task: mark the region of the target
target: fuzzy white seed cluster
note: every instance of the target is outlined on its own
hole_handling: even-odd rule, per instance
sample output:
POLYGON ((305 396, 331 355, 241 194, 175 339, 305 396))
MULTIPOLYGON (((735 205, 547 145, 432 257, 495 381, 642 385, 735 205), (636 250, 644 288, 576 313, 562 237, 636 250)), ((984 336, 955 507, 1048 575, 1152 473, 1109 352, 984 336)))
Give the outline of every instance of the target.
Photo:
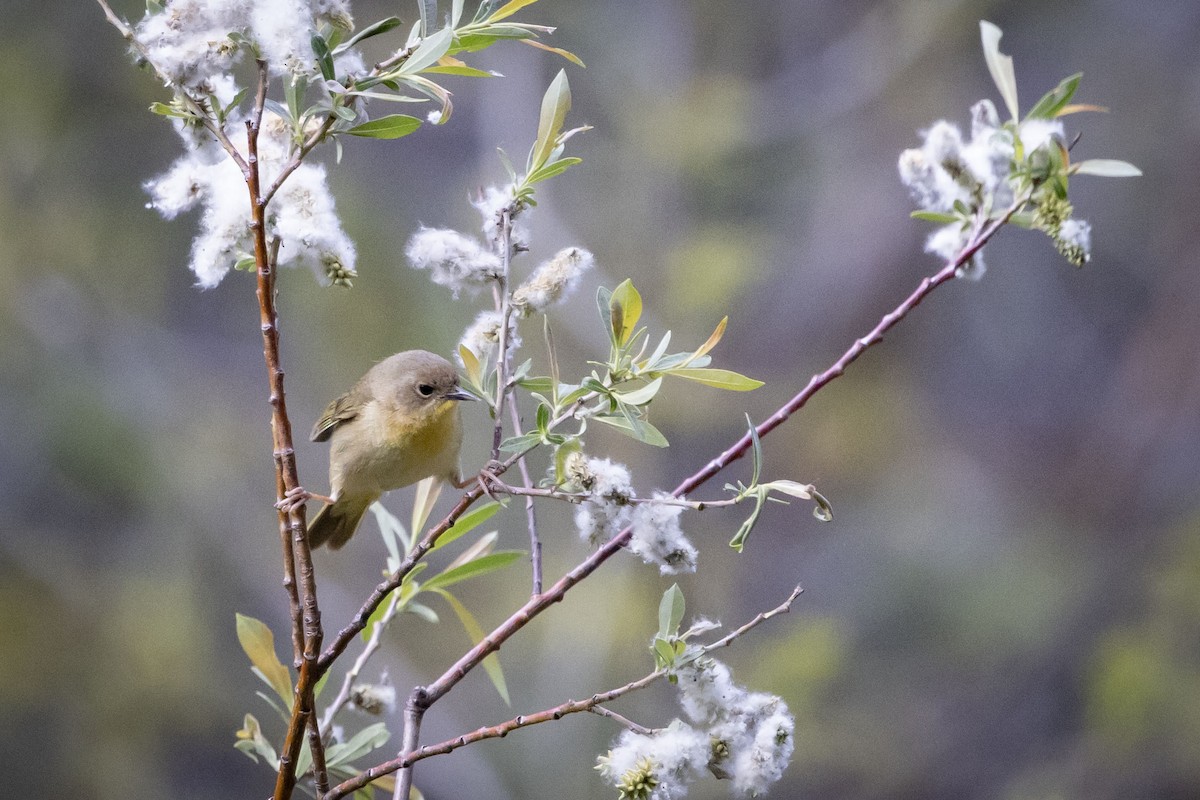
POLYGON ((587 496, 579 505, 575 514, 575 521, 580 537, 594 547, 600 546, 628 527, 633 527, 628 549, 648 564, 658 566, 662 575, 696 571, 698 552, 681 530, 679 519, 684 509, 669 493, 655 492, 651 499, 637 502, 628 468, 606 458, 588 457, 580 453, 573 453, 565 463, 567 483, 585 492, 587 496))
MULTIPOLYGON (((503 287, 512 277, 505 273, 503 228, 506 217, 511 227, 509 260, 528 249, 528 232, 523 226, 529 210, 525 203, 517 199, 515 186, 488 187, 472 203, 482 216, 484 241, 451 229, 421 228, 411 237, 406 247, 406 254, 412 268, 427 272, 434 283, 447 287, 456 299, 464 291, 471 293, 487 287, 503 287)), ((480 362, 497 354, 502 330, 506 326, 507 357, 522 344, 515 320, 537 313, 544 313, 552 306, 566 299, 579 284, 581 276, 595 265, 593 254, 581 248, 571 247, 563 250, 536 268, 509 296, 512 315, 506 321, 499 310, 485 310, 479 314, 460 339, 460 346, 470 350, 480 362)))
POLYGON ((582 277, 594 264, 594 256, 588 251, 575 246, 563 250, 541 265, 513 292, 512 305, 521 316, 527 317, 534 313, 542 313, 572 293, 582 277))
MULTIPOLYGON (((1016 159, 1018 142, 1025 162, 1031 162, 1050 147, 1060 147, 1064 139, 1062 122, 1048 119, 1029 119, 1017 126, 1001 125, 995 105, 985 98, 971 108, 971 136, 966 140, 957 125, 943 120, 936 123, 925 132, 922 148, 903 151, 899 160, 900 178, 921 210, 944 214, 983 208, 1002 209, 1012 204, 1019 170, 1016 159)), ((926 241, 925 250, 947 261, 956 258, 971 238, 970 226, 956 221, 934 231, 926 241)), ((958 276, 977 279, 985 272, 982 249, 960 268, 958 276)))
POLYGON ((706 772, 730 781, 735 796, 759 796, 780 779, 794 751, 794 719, 783 700, 775 695, 750 691, 734 683, 729 667, 714 659, 700 658, 677 671, 681 705, 689 721, 675 720, 665 729, 649 734, 624 732, 610 751, 598 759, 597 769, 626 796, 651 800, 673 800, 684 797, 690 785, 706 772))
MULTIPOLYGON (((158 11, 148 13, 135 29, 135 37, 145 49, 147 58, 178 87, 201 90, 206 83, 229 72, 242 55, 242 49, 229 38, 236 33, 252 42, 273 75, 316 74, 316 69, 311 42, 312 34, 324 23, 347 29, 352 26, 348 0, 258 0, 250 4, 239 0, 166 0, 158 11)), ((361 68, 361 58, 347 50, 346 55, 361 68)))
MULTIPOLYGON (((243 174, 216 141, 197 138, 192 127, 181 123, 176 127, 184 140, 186 152, 166 172, 143 185, 151 199, 147 206, 169 219, 198 206, 202 210, 199 233, 194 240, 189 265, 202 288, 214 288, 235 265, 250 258, 253 251, 249 219, 250 198, 243 174)), ((267 239, 279 238, 278 266, 309 266, 322 281, 346 284, 356 275, 356 249, 342 228, 323 165, 304 163, 291 173, 271 202, 267 225, 267 239)), ((259 135, 259 165, 264 187, 272 184, 290 155, 291 131, 289 123, 271 112, 265 112, 259 135)))
POLYGON ((501 278, 503 266, 499 257, 484 247, 479 241, 453 230, 445 229, 422 228, 411 237, 405 252, 413 269, 429 271, 432 282, 450 288, 455 298, 463 289, 476 290, 501 278))

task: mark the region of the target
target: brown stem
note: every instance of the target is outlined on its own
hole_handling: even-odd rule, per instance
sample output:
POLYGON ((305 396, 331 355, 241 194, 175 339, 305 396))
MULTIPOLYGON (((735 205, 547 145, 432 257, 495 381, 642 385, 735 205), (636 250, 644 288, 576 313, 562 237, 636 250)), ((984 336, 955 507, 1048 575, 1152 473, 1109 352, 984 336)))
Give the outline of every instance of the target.
MULTIPOLYGON (((583 700, 571 700, 549 709, 537 713, 519 716, 493 726, 483 727, 438 744, 428 745, 418 749, 406 747, 397 758, 377 765, 334 787, 321 800, 335 800, 363 787, 382 776, 398 770, 405 770, 417 761, 436 755, 445 754, 464 746, 488 739, 503 737, 515 730, 558 719, 571 714, 596 710, 603 704, 645 687, 668 673, 667 669, 657 669, 648 674, 615 689, 593 695, 583 700)), ((726 636, 699 649, 702 655, 729 645, 738 638, 774 616, 788 612, 803 590, 797 585, 785 601, 771 610, 761 613, 726 636)), ((422 696, 418 701, 423 707, 421 713, 429 706, 422 696)), ((611 711, 605 716, 620 717, 611 711)))
MULTIPOLYGON (((269 381, 273 451, 276 470, 277 500, 283 500, 287 492, 300 486, 284 386, 284 373, 281 367, 277 310, 275 304, 275 267, 272 251, 278 248, 267 244, 266 203, 262 200, 258 140, 268 83, 266 64, 259 60, 257 88, 254 109, 247 123, 247 183, 251 204, 251 227, 256 265, 256 291, 259 305, 264 357, 269 381)), ((313 690, 317 655, 320 651, 322 635, 314 572, 305 530, 305 515, 303 505, 280 512, 280 527, 286 527, 290 542, 291 557, 285 565, 285 587, 289 587, 289 601, 296 588, 298 571, 299 602, 302 613, 292 621, 300 623, 303 644, 290 721, 282 750, 274 795, 275 800, 288 800, 296 781, 296 763, 305 730, 317 726, 313 714, 313 690)), ((322 760, 319 731, 315 735, 314 764, 322 760)), ((285 556, 290 546, 283 544, 285 556)), ((293 643, 298 638, 293 629, 293 643)))
MULTIPOLYGON (((563 598, 572 587, 591 574, 618 551, 624 548, 632 536, 632 527, 627 527, 561 578, 545 593, 531 598, 462 657, 435 681, 424 688, 430 705, 436 702, 486 657, 497 650, 529 621, 563 598)), ((760 438, 777 427, 819 390, 837 377, 868 348, 882 340, 883 336, 938 286, 953 278, 957 268, 966 263, 1008 220, 1028 199, 1024 198, 1013 204, 1002 217, 985 226, 959 255, 933 276, 923 279, 910 296, 888 314, 865 336, 859 339, 826 371, 812 378, 807 386, 757 428, 760 438)), ((672 494, 679 497, 701 485, 730 463, 743 455, 751 447, 752 439, 749 433, 699 471, 683 481, 672 494)))

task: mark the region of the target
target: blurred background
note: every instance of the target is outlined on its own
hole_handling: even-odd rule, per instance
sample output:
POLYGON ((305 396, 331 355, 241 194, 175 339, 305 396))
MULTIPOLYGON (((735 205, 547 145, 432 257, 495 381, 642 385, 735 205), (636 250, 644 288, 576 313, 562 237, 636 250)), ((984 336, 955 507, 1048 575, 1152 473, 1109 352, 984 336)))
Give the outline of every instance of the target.
MULTIPOLYGON (((1025 108, 1069 73, 1085 72, 1077 99, 1113 110, 1067 118, 1078 158, 1114 156, 1141 166, 1143 179, 1077 178, 1070 188, 1077 215, 1094 223, 1092 264, 1075 271, 1041 234, 1008 229, 989 247, 984 281, 949 283, 766 442, 768 476, 815 483, 834 503, 835 520, 820 525, 804 504, 770 507, 741 556, 726 548, 741 510, 684 518, 702 554, 699 572, 680 579, 690 610, 736 626, 805 586, 795 608, 723 653, 740 684, 784 696, 797 718, 795 759, 772 796, 820 800, 1200 797, 1200 277, 1195 241, 1200 139, 1200 5, 1186 0, 1045 2, 770 0, 731 2, 543 0, 519 18, 561 27, 548 42, 579 54, 587 70, 522 45, 497 46, 471 60, 508 77, 485 81, 448 78, 457 109, 450 123, 392 143, 349 142, 333 180, 341 213, 361 252, 354 290, 322 289, 308 272, 285 272, 278 281, 289 408, 300 439, 325 405, 380 357, 415 346, 449 353, 485 298, 456 301, 403 263, 403 244, 419 224, 477 229, 468 193, 504 178, 495 147, 524 159, 545 85, 565 65, 575 97, 569 123, 596 127, 569 145, 585 162, 540 191, 527 270, 567 244, 591 248, 601 267, 552 321, 565 365, 604 355, 594 290, 632 276, 647 303, 647 322, 690 350, 728 313, 732 320, 714 361, 768 382, 750 395, 679 384, 655 403, 653 421, 673 443, 661 452, 597 430, 587 447, 632 466, 640 492, 671 488, 797 391, 939 266, 920 250, 929 225, 913 221, 895 160, 938 117, 966 124, 970 104, 995 93, 979 50, 979 18, 1002 26, 1025 108)), ((255 713, 275 739, 281 731, 235 639, 235 611, 266 620, 288 659, 264 368, 252 277, 235 272, 213 291, 198 291, 186 266, 195 218, 165 222, 146 209, 141 184, 170 166, 179 140, 146 106, 167 96, 148 73, 136 70, 95 4, 5 1, 0 47, 0 480, 0 742, 6 795, 78 798, 265 797, 272 776, 231 747, 245 712, 255 713)), ((626 683, 653 667, 647 647, 666 580, 634 558, 622 558, 525 629, 502 652, 514 705, 506 708, 482 674, 470 676, 425 719, 428 742, 626 683)), ((421 763, 416 780, 428 798, 613 798, 592 766, 619 730, 607 719, 584 714, 421 763)), ((437 677, 470 642, 443 604, 441 626, 404 617, 364 677, 386 670, 400 691, 437 677)), ((368 526, 344 552, 316 556, 326 630, 340 628, 378 578, 384 547, 368 526)), ((490 629, 528 597, 528 570, 521 565, 462 588, 460 598, 490 629)), ((549 580, 586 556, 565 509, 546 509, 541 518, 549 580)), ((613 705, 645 726, 663 725, 680 712, 665 684, 613 705)), ((326 490, 325 447, 299 444, 301 482, 326 490)), ((503 548, 528 547, 519 504, 493 519, 503 548)), ((464 467, 486 458, 486 419, 471 407, 464 467)), ((357 1, 359 26, 392 13, 414 20, 415 5, 357 1)), ((545 365, 536 325, 526 332, 528 356, 545 365)), ((708 780, 691 797, 726 797, 728 786, 708 780)), ((739 463, 696 497, 749 474, 739 463)), ((412 491, 399 491, 387 503, 406 520, 412 491)))

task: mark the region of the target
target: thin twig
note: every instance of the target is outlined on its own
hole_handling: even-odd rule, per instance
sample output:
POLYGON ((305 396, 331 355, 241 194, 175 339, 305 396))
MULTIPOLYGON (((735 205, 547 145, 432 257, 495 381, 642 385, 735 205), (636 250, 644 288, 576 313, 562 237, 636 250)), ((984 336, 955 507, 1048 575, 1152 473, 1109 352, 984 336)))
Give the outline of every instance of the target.
POLYGON ((242 172, 245 178, 249 180, 249 169, 246 160, 234 145, 217 120, 213 119, 205 103, 195 98, 154 63, 147 48, 136 37, 131 27, 117 16, 105 0, 97 0, 103 11, 106 18, 142 57, 164 84, 174 90, 177 96, 181 98, 196 117, 214 136, 222 147, 242 172))
POLYGON ((501 233, 500 240, 502 269, 498 281, 500 323, 497 362, 496 366, 497 382, 495 405, 495 419, 491 460, 496 463, 499 459, 504 427, 503 415, 506 399, 512 388, 508 385, 509 351, 511 306, 508 283, 512 252, 511 240, 512 228, 512 206, 507 206, 501 210, 501 233))
POLYGON ((622 715, 598 704, 587 709, 588 712, 611 719, 626 728, 637 733, 644 735, 649 735, 654 732, 650 729, 635 723, 622 715))
MULTIPOLYGON (((538 532, 533 495, 526 496, 525 508, 530 541, 532 580, 532 594, 537 595, 541 593, 542 587, 542 550, 538 532)), ((525 489, 534 489, 530 473, 525 458, 521 457, 516 461, 525 489)), ((522 436, 522 428, 518 405, 514 402, 509 405, 513 424, 513 436, 522 436)), ((497 483, 493 481, 488 484, 494 487, 497 483)))
MULTIPOLYGON (((532 619, 563 598, 570 589, 597 570, 602 564, 627 545, 632 535, 632 527, 627 527, 560 578, 547 592, 530 599, 466 653, 436 680, 424 688, 429 705, 438 701, 485 658, 497 650, 532 619)), ((814 377, 805 388, 756 429, 761 438, 777 427, 814 394, 838 376, 867 349, 882 340, 883 334, 893 327, 938 286, 953 278, 956 269, 969 260, 1024 203, 1024 198, 1015 203, 1002 217, 983 229, 971 244, 933 276, 923 279, 914 292, 892 311, 885 315, 867 335, 858 340, 826 371, 814 377)), ((671 494, 676 497, 682 496, 704 483, 750 448, 752 440, 749 433, 698 472, 683 481, 671 494)))
POLYGON ((337 713, 349 699, 355 681, 370 658, 379 648, 384 630, 395 615, 400 599, 399 593, 392 592, 390 596, 389 604, 384 614, 372 630, 371 634, 362 652, 346 674, 338 694, 327 708, 322 721, 322 730, 329 730, 337 713))
MULTIPOLYGON (((657 669, 644 676, 615 689, 593 695, 583 700, 570 700, 557 706, 533 714, 521 715, 493 726, 484 727, 443 742, 402 752, 397 758, 377 765, 334 787, 321 800, 335 800, 353 792, 380 777, 412 765, 422 759, 451 752, 464 746, 488 739, 503 737, 515 730, 558 719, 571 714, 593 710, 606 703, 649 685, 670 672, 665 669, 657 669)), ((761 613, 723 638, 700 648, 700 653, 705 654, 728 645, 738 638, 774 616, 788 612, 803 590, 797 585, 783 603, 771 610, 761 613)))

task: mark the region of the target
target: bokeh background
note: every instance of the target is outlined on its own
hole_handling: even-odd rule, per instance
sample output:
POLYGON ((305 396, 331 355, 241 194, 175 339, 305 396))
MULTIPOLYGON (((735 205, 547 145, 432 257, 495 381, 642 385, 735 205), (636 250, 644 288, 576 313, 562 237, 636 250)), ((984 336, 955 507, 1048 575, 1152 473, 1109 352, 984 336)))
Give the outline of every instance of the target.
MULTIPOLYGON (((971 102, 995 94, 979 50, 978 19, 1001 25, 1026 107, 1070 72, 1085 72, 1078 98, 1113 110, 1068 118, 1079 156, 1127 158, 1145 170, 1140 180, 1078 179, 1071 184, 1077 213, 1094 224, 1094 262, 1076 272, 1041 235, 1010 229, 989 247, 985 280, 947 285, 767 442, 768 474, 816 483, 834 503, 835 520, 822 526, 803 505, 770 507, 742 556, 724 546, 741 516, 717 511, 686 522, 703 551, 699 572, 681 579, 691 611, 737 625, 804 585, 796 608, 724 653, 742 684, 783 695, 797 716, 797 751, 775 797, 1047 800, 1200 797, 1200 273, 1195 243, 1200 186, 1200 6, 1193 2, 739 1, 543 0, 521 17, 561 27, 550 42, 580 54, 588 69, 567 66, 576 102, 569 122, 596 126, 570 145, 585 161, 539 194, 528 268, 567 244, 593 249, 601 268, 553 321, 565 364, 603 355, 594 288, 634 278, 656 330, 671 329, 682 350, 703 340, 724 313, 732 319, 715 361, 768 381, 749 395, 679 385, 655 404, 654 421, 673 443, 663 452, 595 431, 588 448, 632 465, 640 489, 670 488, 819 372, 935 268, 896 175, 896 158, 937 117, 965 123, 971 102)), ((264 370, 252 280, 240 272, 202 293, 185 267, 195 219, 164 222, 146 209, 141 183, 169 166, 179 146, 169 127, 144 109, 165 95, 150 75, 134 69, 95 4, 5 1, 0 52, 0 582, 0 760, 6 797, 265 797, 271 776, 231 747, 245 711, 280 733, 235 638, 235 611, 265 619, 286 648, 264 370)), ((307 272, 283 273, 279 295, 289 404, 298 432, 375 360, 410 346, 450 352, 482 298, 457 302, 404 264, 402 246, 418 224, 476 228, 468 192, 503 178, 496 146, 521 159, 533 137, 541 92, 564 61, 517 44, 479 54, 474 63, 506 73, 505 80, 449 79, 457 105, 451 124, 390 143, 349 142, 334 179, 340 209, 362 257, 354 290, 322 289, 307 272)), ((582 586, 502 650, 514 704, 507 709, 482 675, 470 677, 426 718, 427 742, 624 683, 647 672, 658 597, 670 582, 629 557, 582 586)), ((585 714, 422 763, 417 782, 429 798, 602 798, 614 795, 591 768, 617 731, 610 721, 585 714)), ((469 644, 447 607, 440 626, 404 618, 367 675, 386 670, 400 690, 435 677, 469 644)), ((369 528, 343 553, 317 555, 326 626, 339 628, 376 580, 384 548, 369 528)), ((499 622, 528 595, 528 573, 519 566, 460 592, 485 626, 499 622)), ((542 513, 549 578, 586 555, 561 508, 542 513)), ((662 725, 678 712, 665 684, 614 706, 646 726, 662 725)), ((301 481, 318 491, 326 485, 323 447, 300 444, 301 481)), ((527 546, 519 506, 495 518, 504 548, 527 546)), ((357 21, 416 14, 409 4, 358 1, 357 21)), ((472 409, 465 465, 485 458, 486 421, 472 409)), ((709 780, 692 797, 725 797, 727 786, 709 780)), ((398 491, 387 502, 405 518, 412 494, 398 491)), ((535 363, 544 364, 536 326, 525 337, 535 363)))

